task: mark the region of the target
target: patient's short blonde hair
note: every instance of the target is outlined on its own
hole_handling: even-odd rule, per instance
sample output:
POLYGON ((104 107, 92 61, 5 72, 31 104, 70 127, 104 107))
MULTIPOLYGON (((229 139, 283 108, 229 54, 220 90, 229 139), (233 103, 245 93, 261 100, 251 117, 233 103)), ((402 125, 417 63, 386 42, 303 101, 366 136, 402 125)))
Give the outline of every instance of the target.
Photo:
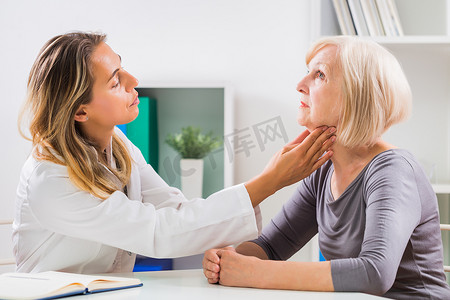
POLYGON ((412 98, 410 87, 403 71, 397 59, 383 47, 372 41, 348 36, 325 37, 315 42, 310 48, 306 56, 307 65, 320 50, 327 46, 337 46, 336 61, 338 70, 342 73, 342 86, 343 104, 337 131, 337 136, 340 143, 347 147, 354 147, 364 145, 371 145, 391 126, 406 119, 410 115, 412 98))

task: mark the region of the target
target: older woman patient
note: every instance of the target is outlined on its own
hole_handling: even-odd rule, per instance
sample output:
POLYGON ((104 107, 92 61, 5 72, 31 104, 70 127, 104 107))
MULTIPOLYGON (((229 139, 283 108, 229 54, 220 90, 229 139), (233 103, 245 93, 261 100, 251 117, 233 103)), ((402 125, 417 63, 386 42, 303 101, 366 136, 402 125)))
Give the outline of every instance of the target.
POLYGON ((450 290, 443 271, 443 251, 439 223, 437 199, 423 170, 410 152, 383 141, 381 136, 388 128, 408 117, 411 105, 411 92, 403 71, 394 56, 374 42, 343 36, 318 40, 309 51, 305 60, 310 72, 298 83, 297 89, 301 95, 297 122, 311 130, 322 125, 337 126, 337 139, 332 148, 334 154, 329 162, 301 182, 294 194, 256 240, 245 242, 236 248, 212 249, 206 252, 203 263, 204 272, 209 282, 232 286, 327 291, 359 291, 399 299, 450 299, 450 290), (327 262, 299 262, 285 261, 300 249, 318 232, 320 248, 327 262))

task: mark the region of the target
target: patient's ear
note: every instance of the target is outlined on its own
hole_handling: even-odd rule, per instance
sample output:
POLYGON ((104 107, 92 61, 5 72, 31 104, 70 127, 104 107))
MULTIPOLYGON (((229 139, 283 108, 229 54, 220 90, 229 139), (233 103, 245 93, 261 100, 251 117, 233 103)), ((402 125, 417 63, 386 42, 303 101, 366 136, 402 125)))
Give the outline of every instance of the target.
POLYGON ((77 111, 75 115, 74 120, 80 122, 85 122, 89 119, 84 105, 82 105, 77 111))

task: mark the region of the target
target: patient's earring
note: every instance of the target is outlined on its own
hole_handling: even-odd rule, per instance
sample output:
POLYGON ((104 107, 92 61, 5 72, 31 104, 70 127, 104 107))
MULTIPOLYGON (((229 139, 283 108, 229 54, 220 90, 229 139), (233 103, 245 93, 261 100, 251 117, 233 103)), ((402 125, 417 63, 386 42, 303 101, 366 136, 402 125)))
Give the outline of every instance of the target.
POLYGON ((85 121, 88 121, 89 119, 89 117, 87 115, 85 121))

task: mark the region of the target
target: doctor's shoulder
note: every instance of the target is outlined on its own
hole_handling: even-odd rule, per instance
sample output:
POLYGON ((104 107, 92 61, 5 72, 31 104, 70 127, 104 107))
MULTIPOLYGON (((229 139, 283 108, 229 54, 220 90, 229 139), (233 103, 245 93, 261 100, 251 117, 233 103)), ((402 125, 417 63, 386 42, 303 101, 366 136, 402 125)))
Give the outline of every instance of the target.
POLYGON ((41 189, 45 189, 49 188, 52 183, 52 179, 57 178, 67 180, 69 180, 69 176, 66 165, 61 164, 57 164, 57 163, 42 159, 37 159, 34 155, 30 155, 23 166, 21 172, 19 184, 19 189, 21 185, 27 188, 28 192, 33 192, 36 188, 41 189))
POLYGON ((66 165, 56 163, 48 160, 37 158, 34 153, 31 153, 25 162, 21 170, 21 179, 28 181, 33 177, 41 177, 50 175, 54 175, 58 174, 58 176, 63 176, 69 178, 66 165))

